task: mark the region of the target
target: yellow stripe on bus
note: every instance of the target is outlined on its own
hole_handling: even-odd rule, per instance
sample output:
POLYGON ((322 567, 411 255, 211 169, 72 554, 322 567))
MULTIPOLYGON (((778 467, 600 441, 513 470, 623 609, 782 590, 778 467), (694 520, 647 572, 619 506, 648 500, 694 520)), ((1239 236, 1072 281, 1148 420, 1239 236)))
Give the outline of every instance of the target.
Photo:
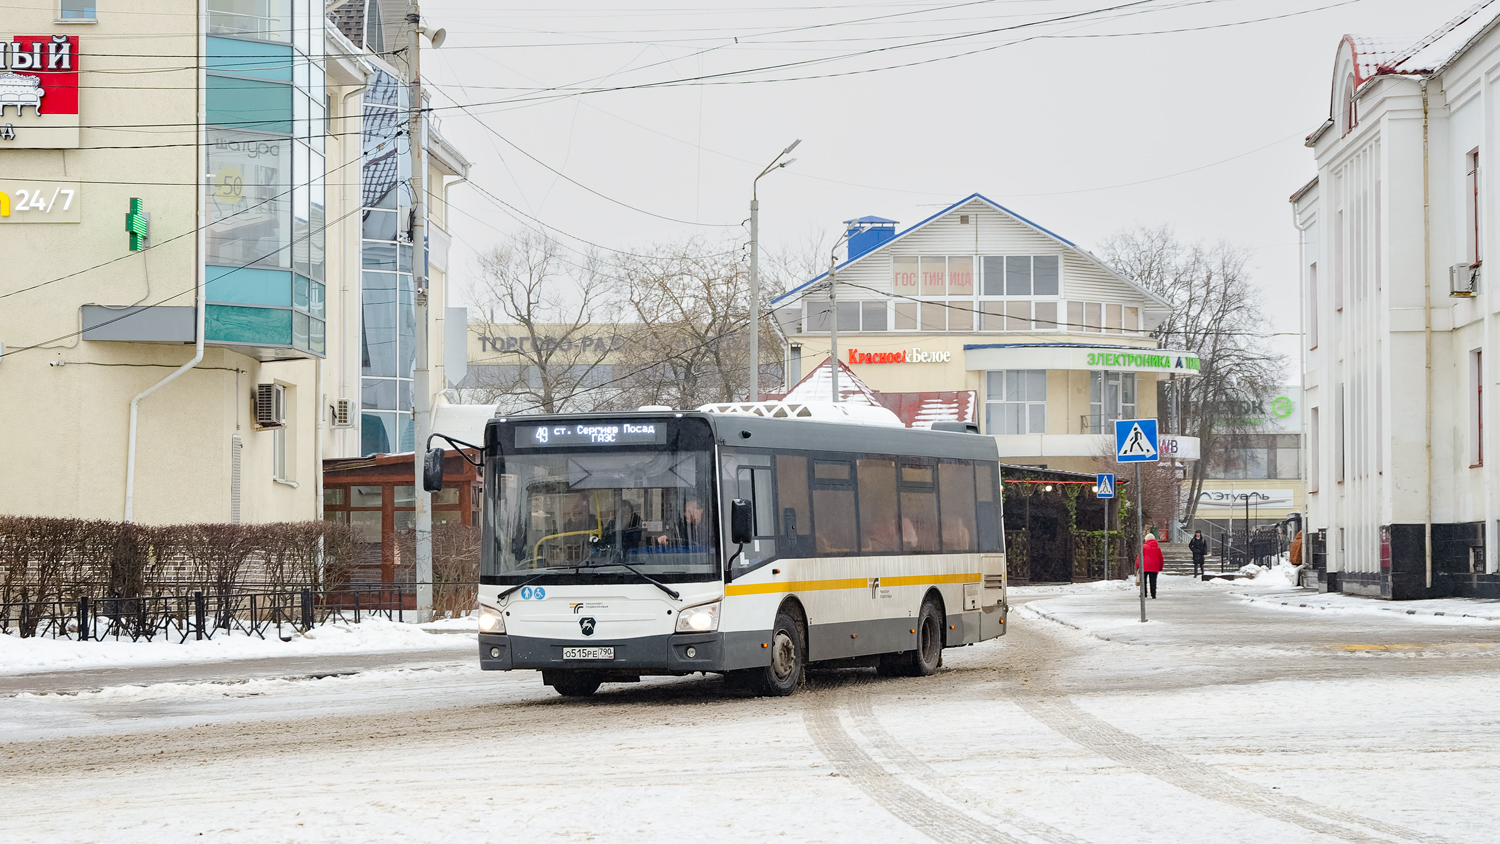
POLYGON ((963 573, 959 574, 902 576, 896 577, 881 577, 880 586, 904 586, 946 583, 958 583, 979 582, 983 579, 981 573, 963 573))
MULTIPOLYGON (((870 588, 870 581, 867 577, 823 580, 793 581, 781 583, 746 584, 731 584, 726 587, 725 596, 778 593, 870 588)), ((880 577, 880 586, 885 587, 923 585, 941 583, 957 583, 978 582, 982 580, 982 575, 978 573, 880 577)))

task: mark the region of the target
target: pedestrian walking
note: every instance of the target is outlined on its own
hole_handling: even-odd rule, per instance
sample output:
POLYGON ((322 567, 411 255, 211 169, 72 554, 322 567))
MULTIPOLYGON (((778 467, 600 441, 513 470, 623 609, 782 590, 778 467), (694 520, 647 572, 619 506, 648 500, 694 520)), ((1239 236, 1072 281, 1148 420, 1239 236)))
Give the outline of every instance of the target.
POLYGON ((1151 599, 1156 598, 1158 576, 1163 567, 1164 561, 1162 552, 1154 535, 1148 532, 1145 537, 1142 552, 1142 568, 1151 599))
POLYGON ((1195 575, 1200 577, 1204 574, 1206 553, 1209 547, 1200 530, 1195 532, 1194 536, 1189 543, 1189 548, 1192 554, 1195 575))

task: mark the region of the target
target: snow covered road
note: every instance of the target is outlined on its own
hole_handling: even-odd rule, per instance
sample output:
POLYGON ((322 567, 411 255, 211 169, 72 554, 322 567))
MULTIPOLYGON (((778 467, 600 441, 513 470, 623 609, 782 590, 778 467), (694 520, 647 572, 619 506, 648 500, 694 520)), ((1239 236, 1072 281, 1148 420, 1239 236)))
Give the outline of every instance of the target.
POLYGON ((1134 621, 1134 594, 1113 588, 1019 591, 1008 637, 947 653, 945 669, 930 679, 883 679, 862 671, 815 673, 799 695, 786 699, 745 698, 712 678, 651 679, 638 685, 608 685, 592 700, 564 700, 542 686, 534 673, 486 674, 463 648, 420 651, 334 677, 287 679, 111 685, 93 692, 0 696, 0 841, 368 841, 726 841, 1033 842, 1500 841, 1500 677, 1500 623, 1296 609, 1245 601, 1223 588, 1167 579, 1147 626, 1134 621))

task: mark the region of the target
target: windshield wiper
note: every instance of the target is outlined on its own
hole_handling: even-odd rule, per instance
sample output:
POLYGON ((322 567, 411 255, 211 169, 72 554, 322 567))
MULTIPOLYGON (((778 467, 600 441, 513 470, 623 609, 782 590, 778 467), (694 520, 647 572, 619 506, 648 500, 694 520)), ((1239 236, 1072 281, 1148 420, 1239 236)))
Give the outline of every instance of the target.
POLYGON ((495 599, 497 602, 503 599, 509 595, 536 581, 545 577, 565 571, 570 571, 576 575, 579 571, 579 566, 574 566, 569 569, 561 567, 554 568, 550 568, 527 579, 497 594, 495 599))
POLYGON ((681 600, 680 593, 637 569, 620 559, 608 562, 600 563, 590 567, 619 566, 625 568, 642 579, 657 587, 675 600, 681 600))

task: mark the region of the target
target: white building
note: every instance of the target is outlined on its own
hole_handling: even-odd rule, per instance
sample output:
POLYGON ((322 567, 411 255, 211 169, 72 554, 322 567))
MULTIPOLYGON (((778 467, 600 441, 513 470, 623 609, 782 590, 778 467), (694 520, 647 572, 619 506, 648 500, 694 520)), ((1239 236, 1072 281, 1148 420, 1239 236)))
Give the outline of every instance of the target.
POLYGON ((1345 36, 1337 48, 1332 79, 1330 116, 1306 141, 1315 154, 1318 177, 1291 196, 1301 234, 1305 348, 1303 417, 1309 454, 1305 490, 1313 551, 1325 544, 1329 590, 1400 599, 1447 595, 1500 596, 1497 552, 1486 545, 1487 526, 1500 528, 1500 502, 1495 496, 1500 444, 1483 420, 1495 418, 1483 385, 1496 383, 1492 349, 1500 298, 1481 262, 1500 245, 1492 209, 1500 186, 1488 176, 1496 158, 1497 92, 1492 81, 1500 71, 1500 4, 1487 0, 1422 38, 1345 36))

